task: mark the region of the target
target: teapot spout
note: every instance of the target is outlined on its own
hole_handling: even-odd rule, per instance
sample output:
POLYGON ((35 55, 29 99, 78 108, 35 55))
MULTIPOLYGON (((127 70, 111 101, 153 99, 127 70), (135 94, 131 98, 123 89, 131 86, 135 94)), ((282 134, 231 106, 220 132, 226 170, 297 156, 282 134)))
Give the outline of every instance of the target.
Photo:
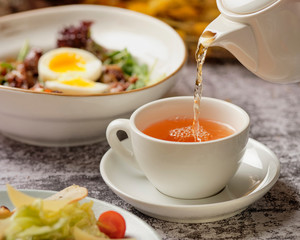
POLYGON ((257 66, 258 52, 256 42, 253 32, 250 26, 239 22, 235 22, 228 19, 222 15, 221 15, 208 25, 199 39, 199 43, 201 42, 209 46, 218 46, 222 47, 226 49, 230 52, 247 68, 251 71, 255 73, 257 70, 258 64, 257 66))

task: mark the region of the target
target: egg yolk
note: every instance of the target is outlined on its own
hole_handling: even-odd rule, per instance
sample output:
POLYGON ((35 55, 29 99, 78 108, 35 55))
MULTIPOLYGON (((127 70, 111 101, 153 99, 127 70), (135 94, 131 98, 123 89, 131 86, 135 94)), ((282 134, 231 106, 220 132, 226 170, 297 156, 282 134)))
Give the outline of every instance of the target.
POLYGON ((49 67, 52 71, 62 73, 69 71, 85 71, 85 67, 84 66, 86 63, 82 57, 74 53, 61 53, 52 58, 49 64, 49 67))
POLYGON ((90 82, 80 78, 73 78, 75 79, 67 80, 63 80, 59 81, 63 84, 77 87, 92 87, 96 84, 94 82, 90 82))

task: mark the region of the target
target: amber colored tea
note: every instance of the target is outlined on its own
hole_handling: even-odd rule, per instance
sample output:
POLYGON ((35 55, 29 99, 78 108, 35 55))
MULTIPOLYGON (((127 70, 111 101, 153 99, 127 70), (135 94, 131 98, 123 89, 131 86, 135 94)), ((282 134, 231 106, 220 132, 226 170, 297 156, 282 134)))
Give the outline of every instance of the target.
POLYGON ((194 119, 184 118, 176 118, 172 119, 167 119, 153 124, 143 130, 143 133, 152 137, 157 138, 163 140, 181 142, 202 142, 207 141, 214 140, 226 137, 234 133, 234 129, 229 126, 215 121, 204 119, 199 119, 199 125, 198 132, 199 133, 195 134, 193 124, 194 119))

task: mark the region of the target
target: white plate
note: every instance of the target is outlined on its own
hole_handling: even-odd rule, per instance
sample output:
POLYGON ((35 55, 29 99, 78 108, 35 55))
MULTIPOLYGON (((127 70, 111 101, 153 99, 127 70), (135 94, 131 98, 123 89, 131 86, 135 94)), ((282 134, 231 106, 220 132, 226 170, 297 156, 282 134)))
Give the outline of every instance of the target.
MULTIPOLYGON (((122 215, 125 219, 126 223, 126 237, 131 237, 131 238, 147 240, 159 240, 161 239, 154 229, 148 225, 139 218, 125 210, 118 207, 102 201, 95 199, 87 197, 84 201, 93 201, 94 203, 93 208, 95 216, 99 216, 102 212, 110 210, 116 211, 122 215)), ((45 198, 51 195, 56 192, 51 191, 33 190, 21 190, 25 193, 34 197, 45 198)), ((13 205, 11 203, 9 199, 6 191, 0 191, 0 205, 6 205, 9 209, 13 209, 13 205)))
MULTIPOLYGON (((279 177, 280 165, 279 161, 273 152, 262 144, 252 139, 249 139, 246 152, 239 169, 236 174, 221 192, 211 197, 203 199, 189 200, 176 199, 165 195, 161 193, 154 187, 150 183, 142 173, 128 165, 123 161, 121 156, 110 149, 103 157, 100 164, 100 171, 103 179, 113 192, 140 211, 145 214, 156 218, 168 221, 189 223, 208 222, 220 220, 230 217, 239 213, 264 195, 275 183, 279 177)), ((123 142, 129 146, 128 138, 123 142)))

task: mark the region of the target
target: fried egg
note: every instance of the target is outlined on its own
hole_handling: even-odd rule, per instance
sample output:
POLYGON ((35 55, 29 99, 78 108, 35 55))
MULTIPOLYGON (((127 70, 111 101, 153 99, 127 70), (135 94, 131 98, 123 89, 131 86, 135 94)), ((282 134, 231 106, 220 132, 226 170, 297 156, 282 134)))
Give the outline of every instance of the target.
POLYGON ((101 73, 102 63, 98 58, 91 53, 87 51, 81 49, 73 48, 59 48, 49 51, 42 55, 39 61, 38 66, 38 72, 40 81, 44 82, 49 81, 54 81, 65 77, 66 75, 68 79, 70 75, 80 78, 85 79, 92 81, 96 81, 100 77, 101 73))
POLYGON ((53 91, 57 91, 61 92, 65 94, 80 95, 90 95, 102 93, 108 91, 109 87, 107 84, 104 84, 99 82, 95 82, 88 79, 85 79, 81 77, 76 77, 69 76, 68 78, 64 76, 59 79, 60 80, 52 81, 46 81, 44 85, 46 89, 49 89, 53 91))

